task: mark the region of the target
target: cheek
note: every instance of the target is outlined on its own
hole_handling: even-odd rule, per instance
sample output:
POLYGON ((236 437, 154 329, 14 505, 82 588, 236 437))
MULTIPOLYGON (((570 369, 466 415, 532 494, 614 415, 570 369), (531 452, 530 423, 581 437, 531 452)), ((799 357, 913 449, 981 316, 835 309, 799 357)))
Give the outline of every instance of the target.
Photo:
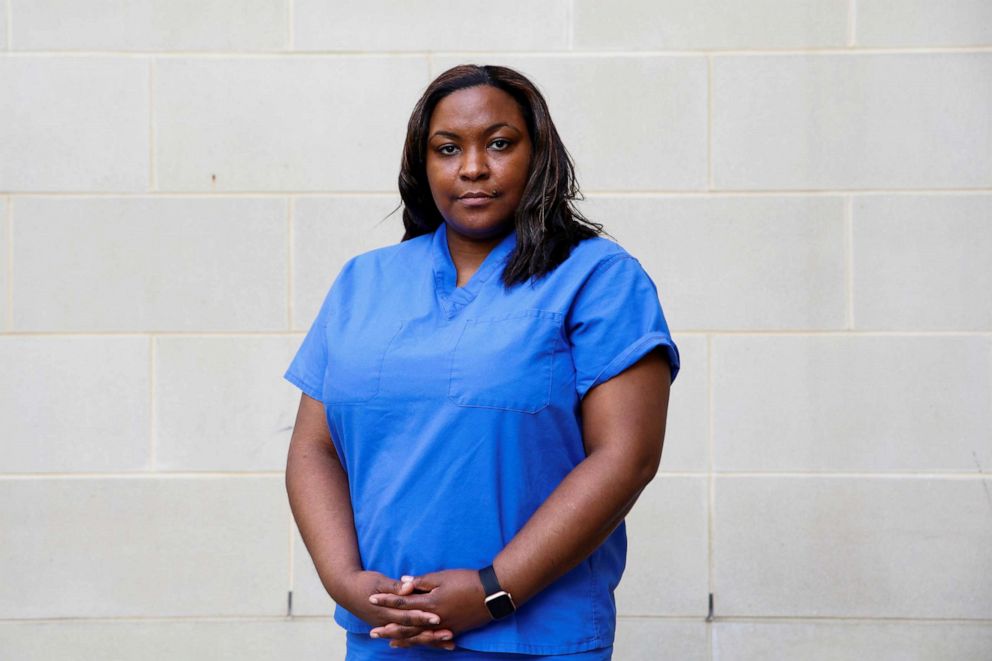
POLYGON ((427 166, 426 171, 428 183, 432 196, 437 200, 444 197, 444 178, 442 172, 436 167, 427 166))
POLYGON ((511 162, 507 163, 507 167, 504 173, 507 179, 513 181, 516 186, 522 189, 526 184, 528 178, 530 163, 529 156, 523 155, 517 158, 514 158, 511 162))

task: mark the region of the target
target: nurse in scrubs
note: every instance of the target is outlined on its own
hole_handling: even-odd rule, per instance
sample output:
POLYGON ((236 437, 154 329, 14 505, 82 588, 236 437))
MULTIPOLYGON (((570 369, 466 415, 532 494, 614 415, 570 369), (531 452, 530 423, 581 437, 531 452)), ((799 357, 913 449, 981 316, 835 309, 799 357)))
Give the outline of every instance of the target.
POLYGON ((670 388, 681 365, 654 284, 636 259, 572 206, 578 194, 572 162, 553 124, 543 96, 525 76, 505 67, 464 65, 446 71, 429 85, 410 117, 399 179, 405 234, 399 243, 352 257, 338 274, 285 377, 303 390, 286 463, 286 483, 293 515, 325 589, 336 603, 335 620, 347 631, 348 659, 611 659, 616 623, 614 591, 622 575, 626 551, 624 517, 660 467, 670 388))

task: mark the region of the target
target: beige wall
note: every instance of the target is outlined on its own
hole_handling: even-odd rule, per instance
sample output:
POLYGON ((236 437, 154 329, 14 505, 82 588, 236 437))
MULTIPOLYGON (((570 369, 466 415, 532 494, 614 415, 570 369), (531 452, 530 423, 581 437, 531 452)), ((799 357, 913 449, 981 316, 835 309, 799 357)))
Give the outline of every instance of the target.
POLYGON ((544 90, 588 197, 581 207, 640 259, 654 278, 685 364, 673 390, 663 467, 630 516, 630 566, 620 589, 618 660, 980 659, 992 648, 992 154, 992 4, 983 0, 677 0, 334 3, 314 0, 191 1, 0 0, 0 644, 4 659, 339 659, 343 640, 288 511, 282 474, 298 391, 280 379, 331 280, 348 256, 400 238, 395 186, 405 121, 428 80, 456 62, 495 63, 519 68, 544 90), (709 593, 714 594, 715 620, 705 622, 709 593))

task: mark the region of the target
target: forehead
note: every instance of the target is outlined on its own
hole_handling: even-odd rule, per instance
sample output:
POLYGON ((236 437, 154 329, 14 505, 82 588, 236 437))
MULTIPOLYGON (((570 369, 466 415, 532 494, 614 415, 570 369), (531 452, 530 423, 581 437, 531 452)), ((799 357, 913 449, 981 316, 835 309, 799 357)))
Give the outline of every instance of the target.
POLYGON ((524 122, 521 110, 515 99, 502 90, 488 85, 480 85, 458 90, 446 96, 436 106, 430 119, 430 130, 457 128, 467 129, 472 128, 484 128, 496 122, 505 122, 521 128, 524 122))

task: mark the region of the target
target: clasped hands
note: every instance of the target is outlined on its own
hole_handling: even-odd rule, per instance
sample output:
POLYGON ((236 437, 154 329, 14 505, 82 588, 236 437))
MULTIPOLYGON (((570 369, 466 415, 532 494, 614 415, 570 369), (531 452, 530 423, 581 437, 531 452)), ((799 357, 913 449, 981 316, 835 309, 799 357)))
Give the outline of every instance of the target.
POLYGON ((455 635, 488 623, 492 619, 484 603, 485 593, 476 570, 456 569, 429 573, 419 577, 405 576, 396 581, 378 572, 360 571, 348 581, 349 588, 344 607, 374 627, 369 634, 373 637, 390 639, 390 647, 406 647, 421 645, 452 650, 455 646, 452 641, 455 635))

